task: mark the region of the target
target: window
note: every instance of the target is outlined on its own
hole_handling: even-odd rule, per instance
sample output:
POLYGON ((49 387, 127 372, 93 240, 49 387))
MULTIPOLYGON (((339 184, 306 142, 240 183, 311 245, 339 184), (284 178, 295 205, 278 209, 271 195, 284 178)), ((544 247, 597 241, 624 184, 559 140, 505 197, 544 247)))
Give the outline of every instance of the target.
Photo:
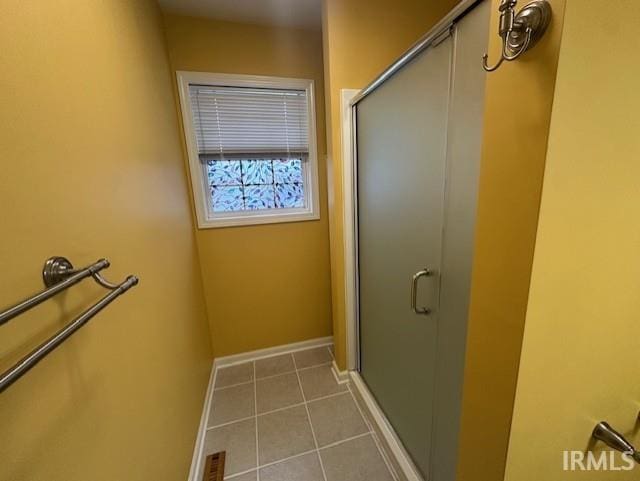
POLYGON ((198 223, 200 228, 319 219, 313 81, 308 80, 183 72, 178 72, 181 105, 198 223))

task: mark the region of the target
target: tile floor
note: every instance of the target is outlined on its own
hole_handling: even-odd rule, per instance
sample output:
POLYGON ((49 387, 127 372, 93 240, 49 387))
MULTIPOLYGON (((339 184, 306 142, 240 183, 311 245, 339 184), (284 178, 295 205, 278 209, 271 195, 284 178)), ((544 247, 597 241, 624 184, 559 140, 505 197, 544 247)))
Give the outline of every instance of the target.
POLYGON ((356 404, 348 383, 338 384, 331 370, 332 353, 329 346, 295 352, 218 369, 205 442, 205 455, 224 450, 227 452, 225 478, 235 481, 394 481, 393 477, 379 449, 375 436, 356 404))

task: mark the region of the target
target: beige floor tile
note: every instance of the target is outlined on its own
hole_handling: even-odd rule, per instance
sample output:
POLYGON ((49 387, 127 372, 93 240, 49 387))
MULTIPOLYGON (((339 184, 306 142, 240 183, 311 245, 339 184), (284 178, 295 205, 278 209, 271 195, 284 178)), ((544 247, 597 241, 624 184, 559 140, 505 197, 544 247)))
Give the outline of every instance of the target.
POLYGON ((255 418, 208 430, 205 440, 204 453, 205 456, 220 451, 226 451, 225 468, 225 474, 227 476, 242 472, 256 467, 256 435, 255 418))
POLYGON ((310 400, 336 393, 348 391, 347 384, 338 384, 334 377, 330 366, 321 366, 299 371, 300 378, 305 397, 310 400))
POLYGON ((368 428, 352 398, 350 393, 346 393, 316 401, 310 402, 308 406, 312 424, 318 443, 320 447, 355 436, 368 432, 368 428))
POLYGON ((328 481, 394 481, 386 465, 375 444, 371 435, 367 435, 329 448, 321 449, 320 453, 328 481))
POLYGON ((256 374, 257 379, 290 372, 295 371, 295 367, 292 355, 290 354, 281 355, 259 360, 255 362, 256 374))
POLYGON ((303 399, 298 380, 297 374, 294 372, 287 374, 281 375, 260 380, 256 382, 257 394, 257 403, 258 413, 263 413, 274 410, 301 403, 303 399))
POLYGON ((251 416, 255 415, 254 387, 254 383, 249 383, 217 390, 214 391, 208 423, 210 427, 242 419, 251 416))
POLYGON ((260 469, 260 481, 323 481, 323 476, 317 452, 314 452, 301 456, 273 465, 260 469))
POLYGON ((258 416, 258 435, 259 457, 261 465, 279 460, 314 449, 315 445, 305 406, 298 406, 269 414, 258 416))
POLYGON ((253 380, 253 370, 254 372, 253 362, 249 362, 233 366, 219 368, 216 373, 216 378, 215 389, 233 385, 251 381, 253 380))
POLYGON ((332 361, 332 357, 327 345, 325 346, 301 351, 293 353, 295 359, 296 367, 299 369, 331 363, 332 361))
POLYGON ((233 477, 225 476, 224 480, 237 481, 256 481, 257 479, 257 471, 254 471, 240 475, 234 476, 233 477))

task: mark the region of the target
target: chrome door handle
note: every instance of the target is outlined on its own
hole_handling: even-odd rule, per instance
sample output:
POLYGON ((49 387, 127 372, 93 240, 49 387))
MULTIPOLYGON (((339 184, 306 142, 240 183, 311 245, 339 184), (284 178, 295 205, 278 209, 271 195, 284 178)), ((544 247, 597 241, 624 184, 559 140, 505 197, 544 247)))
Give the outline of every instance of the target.
POLYGON ((431 270, 426 268, 413 275, 411 283, 411 309, 415 314, 428 315, 431 313, 431 309, 426 307, 419 308, 416 306, 417 302, 417 286, 418 282, 421 277, 428 277, 433 276, 434 272, 431 270))
POLYGON ((618 451, 629 455, 638 463, 640 463, 640 452, 635 449, 633 445, 630 444, 624 436, 614 429, 606 422, 602 421, 596 425, 592 433, 592 437, 597 440, 604 442, 608 446, 618 451))

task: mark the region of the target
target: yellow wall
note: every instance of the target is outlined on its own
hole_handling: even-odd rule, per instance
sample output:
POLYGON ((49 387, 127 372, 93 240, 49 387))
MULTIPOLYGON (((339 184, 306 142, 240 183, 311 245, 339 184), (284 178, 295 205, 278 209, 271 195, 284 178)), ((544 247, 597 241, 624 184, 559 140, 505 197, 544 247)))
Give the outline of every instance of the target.
POLYGON ((337 363, 342 368, 346 368, 345 279, 343 220, 342 164, 340 89, 359 89, 364 87, 425 33, 456 4, 458 0, 440 0, 436 2, 426 2, 422 0, 398 0, 391 2, 387 0, 323 0, 323 23, 325 82, 327 106, 327 138, 329 154, 329 198, 331 249, 331 279, 333 307, 333 329, 337 363))
MULTIPOLYGON (((142 278, 139 286, 126 293, 0 396, 0 481, 183 480, 187 476, 210 366, 210 349, 171 84, 160 15, 154 2, 129 0, 32 2, 5 0, 0 3, 0 139, 0 222, 3 230, 0 245, 0 306, 5 307, 42 288, 39 271, 48 255, 66 255, 80 267, 105 256, 113 262, 107 277, 118 282, 131 272, 142 278)), ((88 280, 0 328, 0 371, 7 367, 107 292, 88 280)))
POLYGON ((553 111, 526 323, 506 475, 508 481, 623 480, 637 479, 638 471, 580 472, 569 473, 562 471, 562 450, 587 450, 593 425, 600 420, 607 420, 638 446, 640 439, 636 418, 640 407, 640 385, 637 378, 640 343, 637 332, 640 303, 640 128, 638 84, 640 66, 637 62, 640 40, 634 30, 625 28, 625 19, 640 19, 640 4, 633 0, 589 0, 588 9, 582 0, 568 0, 553 111))
MULTIPOLYGON (((460 452, 465 454, 459 458, 458 481, 495 481, 503 478, 527 302, 547 144, 562 27, 565 0, 551 0, 553 19, 548 31, 539 44, 518 61, 503 64, 498 71, 488 74, 485 98, 485 113, 471 298, 469 317, 460 440, 460 452)), ((490 63, 497 59, 500 39, 497 34, 499 0, 493 0, 490 36, 490 63)))
POLYGON ((170 58, 172 69, 224 73, 249 74, 313 79, 315 82, 321 219, 317 221, 197 230, 196 234, 202 264, 201 268, 207 304, 214 353, 216 357, 324 336, 331 335, 331 308, 325 147, 323 79, 321 33, 317 31, 266 27, 171 15, 166 15, 165 20, 170 58))

